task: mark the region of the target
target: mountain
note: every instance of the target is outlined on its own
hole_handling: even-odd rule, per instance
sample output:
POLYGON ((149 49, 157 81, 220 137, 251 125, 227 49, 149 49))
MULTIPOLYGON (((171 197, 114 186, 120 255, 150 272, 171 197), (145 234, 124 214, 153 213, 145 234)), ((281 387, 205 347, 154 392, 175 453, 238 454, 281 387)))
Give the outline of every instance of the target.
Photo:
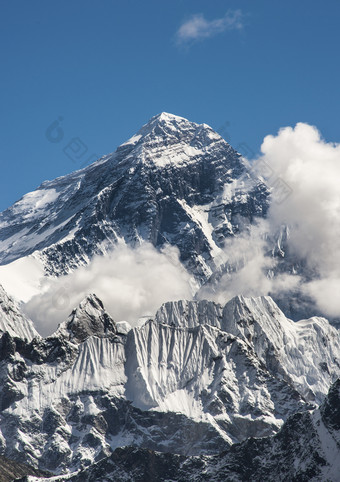
POLYGON ((1 394, 1 453, 10 459, 24 462, 36 468, 57 474, 72 472, 111 456, 115 449, 125 446, 186 456, 212 456, 254 436, 271 436, 278 432, 284 422, 297 412, 308 413, 324 400, 330 384, 340 376, 340 344, 337 330, 324 319, 316 318, 295 323, 287 319, 270 297, 252 298, 236 297, 224 306, 206 301, 184 301, 165 303, 152 318, 136 328, 114 321, 95 295, 89 295, 51 337, 30 340, 4 333, 0 340, 0 385, 5 388, 1 394))
MULTIPOLYGON (((162 113, 153 118, 113 153, 107 155, 85 168, 54 180, 47 181, 0 214, 0 281, 16 299, 27 302, 33 295, 40 293, 44 274, 51 277, 73 272, 77 267, 89 264, 95 255, 107 255, 119 243, 125 243, 133 248, 148 241, 159 250, 168 245, 178 248, 181 262, 193 277, 192 286, 198 298, 206 298, 219 291, 220 282, 228 273, 232 277, 243 265, 242 256, 251 257, 251 247, 245 247, 240 260, 233 261, 233 248, 228 245, 228 240, 248 235, 254 225, 266 218, 272 199, 271 190, 253 168, 218 134, 206 124, 197 124, 172 114, 162 113), (8 285, 7 272, 13 280, 8 285)), ((313 300, 300 288, 304 283, 316 278, 317 274, 309 269, 305 260, 297 258, 289 249, 290 227, 282 226, 277 230, 262 233, 268 265, 263 267, 263 277, 273 278, 285 274, 300 281, 296 287, 283 292, 268 292, 291 319, 297 320, 315 315, 324 316, 313 300)))
POLYGON ((6 264, 30 255, 42 260, 45 272, 50 275, 58 275, 70 272, 78 266, 85 264, 96 254, 104 254, 120 239, 133 246, 147 240, 159 248, 166 243, 178 247, 182 261, 200 283, 208 279, 214 270, 226 237, 234 235, 253 221, 254 216, 263 216, 267 212, 269 191, 264 182, 249 175, 240 155, 212 129, 206 124, 196 124, 178 116, 163 113, 154 117, 135 135, 111 154, 105 156, 84 169, 54 180, 45 182, 36 190, 26 195, 0 215, 0 264, 6 264))

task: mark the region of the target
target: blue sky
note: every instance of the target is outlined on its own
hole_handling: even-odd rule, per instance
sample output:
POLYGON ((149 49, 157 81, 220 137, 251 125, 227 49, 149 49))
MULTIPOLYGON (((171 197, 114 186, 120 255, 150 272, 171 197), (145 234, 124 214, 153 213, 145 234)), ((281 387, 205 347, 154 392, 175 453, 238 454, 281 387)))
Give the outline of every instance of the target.
POLYGON ((57 2, 30 0, 1 1, 0 21, 1 68, 0 155, 1 166, 0 189, 0 211, 44 181, 75 170, 82 163, 72 162, 64 152, 72 138, 79 138, 87 150, 86 156, 100 156, 114 150, 152 116, 162 111, 174 113, 198 122, 206 122, 225 136, 234 147, 243 146, 249 155, 256 154, 265 135, 276 133, 279 128, 301 121, 316 125, 328 141, 339 142, 340 70, 339 54, 340 38, 340 2, 336 0, 321 1, 305 0, 280 2, 271 0, 225 1, 176 0, 168 1, 61 0, 57 2), (64 138, 58 142, 49 142, 45 135, 46 129, 59 117, 64 138))

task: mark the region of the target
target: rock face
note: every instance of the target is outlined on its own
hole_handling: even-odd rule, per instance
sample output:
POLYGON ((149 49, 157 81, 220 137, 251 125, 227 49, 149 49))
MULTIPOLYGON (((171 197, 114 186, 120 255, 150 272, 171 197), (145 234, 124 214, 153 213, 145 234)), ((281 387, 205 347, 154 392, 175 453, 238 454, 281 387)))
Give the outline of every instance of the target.
POLYGON ((0 456, 0 478, 1 482, 11 482, 15 480, 28 480, 25 476, 31 476, 48 477, 49 474, 37 470, 33 468, 15 461, 9 460, 4 457, 0 456))
MULTIPOLYGON (((174 456, 152 456, 182 460, 198 460, 198 464, 207 463, 205 457, 227 450, 233 444, 244 441, 251 437, 273 436, 288 418, 300 410, 301 423, 308 424, 311 416, 308 411, 325 398, 330 383, 340 376, 340 346, 337 331, 326 320, 314 318, 296 323, 288 320, 269 297, 253 298, 236 297, 223 307, 208 301, 184 301, 167 303, 160 308, 153 319, 136 328, 116 324, 95 295, 89 295, 51 337, 28 340, 5 333, 0 340, 0 384, 4 388, 1 393, 0 439, 1 453, 10 459, 24 461, 37 468, 59 474, 76 470, 109 456, 117 448, 130 445, 142 449, 186 456, 200 456, 200 459, 181 459, 174 456)), ((325 401, 322 409, 328 425, 336 423, 336 412, 325 401)))
POLYGON ((205 281, 212 273, 225 238, 239 232, 242 226, 249 226, 255 216, 262 216, 267 212, 269 191, 263 182, 249 177, 239 155, 234 149, 206 124, 199 125, 177 116, 164 113, 156 116, 128 141, 115 151, 86 168, 55 180, 44 182, 37 190, 27 194, 10 208, 0 214, 0 263, 5 264, 33 253, 43 260, 46 273, 57 275, 69 272, 76 267, 89 261, 94 254, 104 254, 118 240, 123 240, 132 246, 146 240, 158 247, 168 243, 179 248, 182 261, 199 282, 205 281), (249 185, 244 186, 245 175, 249 185))
POLYGON ((116 326, 113 320, 110 316, 104 309, 102 302, 94 295, 90 295, 72 312, 67 322, 61 324, 56 332, 56 336, 60 335, 64 335, 71 341, 78 343, 84 342, 88 338, 93 335, 100 337, 109 337, 115 335, 116 331, 116 326))
MULTIPOLYGON (((167 453, 165 454, 135 447, 128 447, 116 449, 111 456, 66 479, 73 482, 96 482, 110 480, 118 480, 124 482, 146 482, 175 481, 179 482, 194 481, 218 481, 225 480, 239 482, 256 482, 285 480, 306 482, 327 481, 337 482, 340 478, 340 457, 339 434, 340 380, 336 380, 322 406, 312 412, 297 413, 288 419, 278 433, 271 437, 259 438, 252 438, 240 444, 235 444, 220 454, 214 456, 188 457, 167 453)), ((65 479, 61 478, 57 482, 65 479)))

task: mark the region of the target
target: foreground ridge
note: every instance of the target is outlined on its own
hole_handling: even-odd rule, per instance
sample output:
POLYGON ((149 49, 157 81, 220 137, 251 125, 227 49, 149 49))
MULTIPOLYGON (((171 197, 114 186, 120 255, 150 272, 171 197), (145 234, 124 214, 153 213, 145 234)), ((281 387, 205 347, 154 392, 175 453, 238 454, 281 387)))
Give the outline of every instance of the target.
MULTIPOLYGON (((140 449, 189 456, 199 456, 202 464, 205 456, 212 456, 252 437, 272 437, 296 412, 300 412, 305 424, 310 423, 310 411, 323 402, 329 387, 340 375, 340 349, 338 333, 325 319, 315 318, 295 323, 287 319, 270 297, 251 298, 237 297, 223 306, 207 301, 185 301, 165 303, 153 318, 135 329, 114 321, 96 296, 89 295, 51 337, 28 340, 6 333, 0 339, 0 371, 2 391, 0 398, 1 451, 7 458, 23 461, 36 468, 58 474, 73 472, 112 454, 119 447, 134 445, 140 449)), ((332 418, 332 409, 324 408, 325 417, 332 418)))

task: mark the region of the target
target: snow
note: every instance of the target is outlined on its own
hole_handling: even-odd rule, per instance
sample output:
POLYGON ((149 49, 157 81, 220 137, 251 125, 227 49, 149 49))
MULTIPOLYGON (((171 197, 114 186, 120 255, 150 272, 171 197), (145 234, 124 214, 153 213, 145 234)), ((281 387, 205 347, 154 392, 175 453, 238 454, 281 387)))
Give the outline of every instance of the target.
POLYGON ((27 302, 30 299, 35 295, 41 293, 42 288, 41 283, 44 278, 44 266, 42 261, 31 255, 26 257, 20 258, 6 265, 0 266, 0 283, 10 295, 19 301, 27 302))
POLYGON ((213 227, 209 220, 209 215, 211 208, 212 204, 204 205, 199 205, 189 206, 183 198, 182 200, 178 199, 178 203, 182 206, 194 223, 199 225, 209 244, 211 249, 211 253, 213 257, 219 257, 223 255, 223 251, 216 243, 213 238, 213 227))
POLYGON ((0 332, 6 332, 15 337, 25 338, 29 341, 36 337, 39 338, 41 337, 35 329, 31 320, 30 320, 22 314, 16 302, 12 298, 10 298, 0 284, 0 332))
POLYGON ((142 135, 137 135, 137 134, 133 136, 124 143, 120 145, 123 146, 124 146, 132 144, 136 144, 142 137, 142 135))
MULTIPOLYGON (((59 194, 56 189, 39 189, 35 191, 28 193, 13 206, 13 214, 16 215, 24 213, 23 218, 25 220, 29 219, 34 218, 43 210, 45 210, 47 205, 51 204, 59 198, 59 194)), ((4 225, 0 225, 0 227, 5 227, 6 225, 5 223, 4 225)))
MULTIPOLYGON (((15 407, 8 409, 11 414, 24 416, 31 412, 40 411, 55 404, 66 396, 80 394, 87 391, 109 390, 111 394, 119 397, 123 395, 126 378, 124 371, 125 354, 123 345, 119 343, 112 343, 111 339, 92 337, 79 346, 77 355, 74 364, 69 367, 53 364, 43 366, 37 365, 32 365, 30 375, 32 380, 27 387, 28 397, 16 403, 15 407)), ((86 407, 93 415, 99 412, 91 397, 86 407)))
POLYGON ((129 334, 128 333, 132 328, 130 324, 126 321, 118 321, 120 322, 116 322, 117 333, 120 334, 125 335, 129 334))
POLYGON ((153 118, 138 131, 139 132, 122 145, 135 145, 134 151, 130 152, 128 157, 136 162, 140 162, 162 168, 170 165, 177 166, 193 163, 203 154, 214 150, 216 142, 226 142, 206 124, 201 125, 191 122, 181 117, 163 112, 153 118), (192 142, 199 135, 205 136, 211 143, 206 146, 200 145, 200 147, 193 145, 192 142), (165 137, 168 142, 163 142, 165 137))
POLYGON ((199 399, 195 398, 194 394, 189 392, 184 389, 180 389, 168 394, 161 400, 156 408, 151 408, 151 410, 156 410, 162 412, 169 412, 180 413, 185 415, 198 421, 201 420, 207 420, 208 415, 204 414, 202 404, 199 399))

